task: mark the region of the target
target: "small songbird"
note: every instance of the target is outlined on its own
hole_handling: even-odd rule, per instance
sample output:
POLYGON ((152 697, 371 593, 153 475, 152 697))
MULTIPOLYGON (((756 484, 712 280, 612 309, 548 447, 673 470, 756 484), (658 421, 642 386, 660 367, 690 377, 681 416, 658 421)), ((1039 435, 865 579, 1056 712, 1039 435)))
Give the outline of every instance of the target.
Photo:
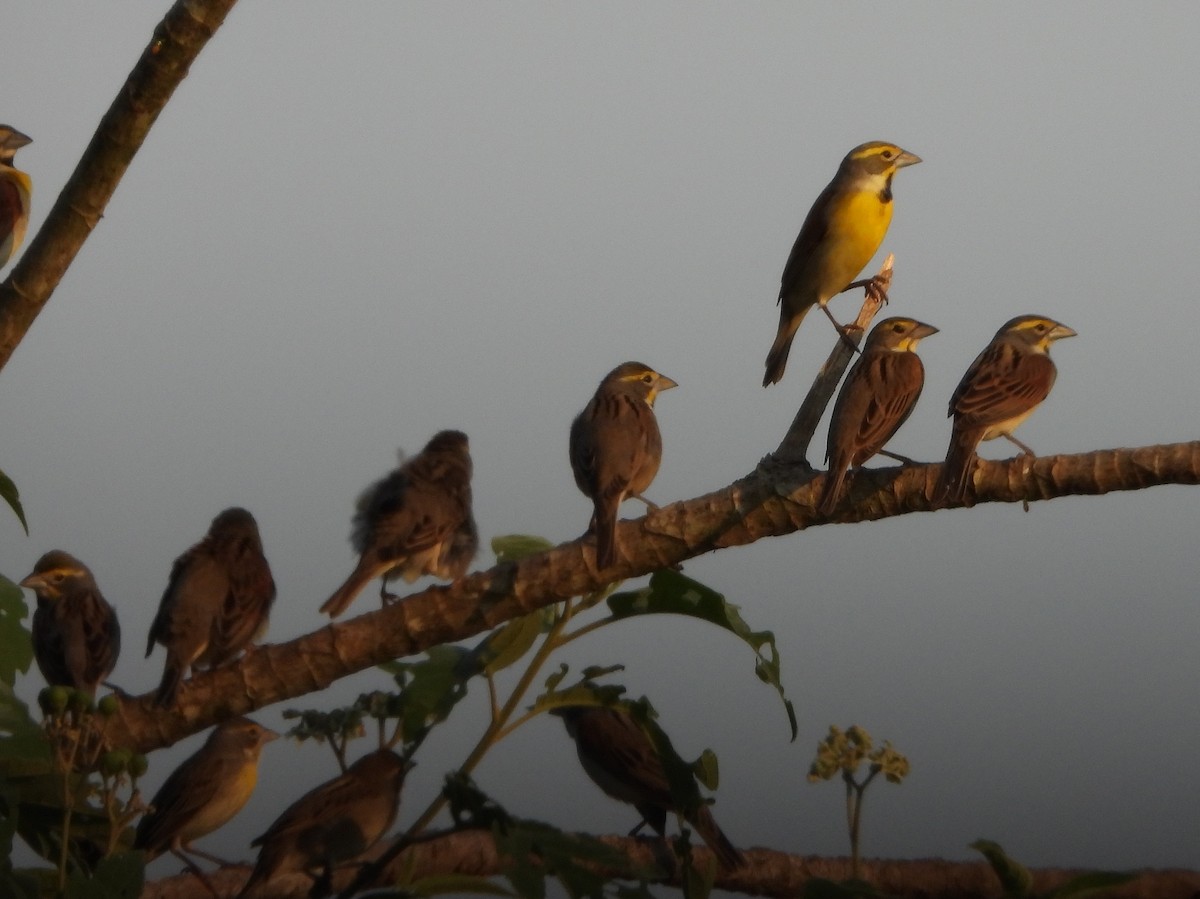
POLYGON ((599 571, 608 568, 616 561, 617 550, 615 529, 620 505, 627 497, 637 497, 653 509, 653 505, 642 495, 657 474, 662 454, 661 436, 653 408, 656 397, 661 392, 678 386, 675 381, 643 364, 630 361, 618 366, 605 376, 589 403, 574 420, 570 430, 569 457, 576 484, 585 495, 593 500, 594 510, 589 529, 596 534, 596 564, 599 571))
MULTIPOLYGON (((581 765, 590 778, 610 797, 634 805, 644 820, 661 836, 665 834, 667 811, 679 813, 672 795, 664 766, 649 736, 633 716, 616 708, 580 705, 554 708, 550 711, 563 719, 569 734, 574 740, 581 765)), ((684 817, 728 869, 746 864, 745 858, 718 826, 708 806, 702 804, 684 817)))
POLYGON ((30 214, 31 180, 28 174, 15 168, 13 164, 17 150, 31 143, 32 139, 7 125, 0 125, 0 267, 1 269, 18 250, 23 242, 30 214))
POLYGON ((227 864, 222 860, 193 847, 191 842, 217 830, 238 814, 248 801, 256 785, 259 759, 263 745, 278 738, 278 734, 244 717, 236 717, 223 722, 213 730, 201 748, 178 766, 165 781, 150 803, 151 810, 139 821, 133 847, 145 851, 149 860, 169 851, 191 867, 195 864, 187 857, 191 853, 218 864, 227 864))
POLYGON ((909 417, 921 393, 924 382, 924 366, 915 351, 920 340, 937 333, 938 329, 910 318, 894 317, 879 322, 867 337, 862 353, 845 380, 835 405, 829 430, 826 459, 829 465, 824 491, 818 507, 822 515, 832 515, 840 497, 843 483, 851 466, 859 467, 879 452, 909 417))
POLYGON ((30 574, 20 582, 20 586, 33 590, 37 598, 37 606, 32 619, 32 637, 35 659, 48 684, 68 686, 93 696, 115 667, 120 651, 120 626, 114 609, 102 596, 91 571, 79 560, 60 550, 52 550, 41 557, 30 574))
POLYGON ((839 330, 843 330, 826 307, 829 299, 847 289, 879 249, 891 221, 893 209, 892 180, 898 169, 921 162, 921 158, 888 142, 868 142, 853 149, 844 158, 834 178, 819 195, 805 219, 783 271, 778 302, 781 307, 777 336, 767 356, 763 386, 778 382, 783 375, 793 337, 809 310, 818 305, 839 330))
POLYGON ((952 435, 945 463, 934 496, 934 505, 942 505, 964 501, 977 459, 976 451, 980 442, 1004 436, 1031 457, 1036 454, 1012 433, 1047 397, 1056 379, 1056 367, 1048 355, 1051 342, 1077 335, 1070 327, 1043 316, 1022 315, 1007 322, 972 364, 960 382, 949 403, 948 416, 953 418, 952 435))
POLYGON ((473 469, 467 436, 459 431, 445 430, 435 434, 420 453, 365 490, 358 500, 350 543, 361 556, 355 570, 319 609, 333 618, 341 614, 370 581, 382 577, 381 597, 385 605, 397 599, 387 591, 387 581, 397 573, 410 583, 425 574, 452 581, 464 576, 478 549, 478 534, 472 510, 471 478, 473 469))
POLYGON ((163 674, 156 696, 157 704, 164 707, 174 703, 179 683, 190 667, 213 668, 231 661, 265 632, 276 589, 255 519, 247 510, 235 507, 224 510, 212 522, 206 537, 176 560, 147 640, 147 658, 157 642, 168 651, 163 674))
POLYGON ((361 758, 340 776, 317 787, 297 800, 280 815, 264 834, 250 844, 261 848, 254 870, 238 898, 247 896, 260 885, 286 873, 322 870, 326 877, 335 865, 358 857, 374 845, 391 827, 397 815, 404 778, 411 765, 388 749, 380 749, 361 758))

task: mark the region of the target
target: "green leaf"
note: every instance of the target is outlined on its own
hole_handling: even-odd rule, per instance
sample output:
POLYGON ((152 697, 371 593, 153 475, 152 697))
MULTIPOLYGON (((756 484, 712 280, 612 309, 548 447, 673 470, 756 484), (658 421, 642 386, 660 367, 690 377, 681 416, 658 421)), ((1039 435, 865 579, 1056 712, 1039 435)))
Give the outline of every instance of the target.
POLYGON ((542 610, 512 620, 493 631, 476 646, 473 653, 479 669, 490 677, 519 661, 529 650, 545 629, 545 617, 542 610))
POLYGON ((66 899, 138 899, 143 887, 145 862, 143 853, 138 851, 115 854, 100 861, 90 877, 77 871, 69 877, 65 893, 66 899))
POLYGON ((693 773, 696 778, 706 789, 715 791, 719 786, 719 769, 717 755, 710 749, 706 748, 701 755, 692 765, 693 773))
POLYGON ((673 570, 665 569, 655 573, 647 586, 639 590, 619 593, 607 598, 614 621, 649 614, 679 614, 699 619, 724 628, 750 646, 755 655, 755 674, 765 683, 774 687, 782 700, 788 717, 792 741, 797 737, 797 720, 792 702, 786 698, 780 677, 780 660, 772 631, 751 631, 738 612, 738 607, 727 602, 722 594, 673 570))
POLYGON ((528 535, 504 535, 494 537, 491 544, 492 549, 499 563, 518 561, 529 556, 545 552, 553 548, 554 544, 544 538, 528 535))
POLYGON ((1074 877, 1048 894, 1047 899, 1078 899, 1082 897, 1097 894, 1101 894, 1135 880, 1139 876, 1135 873, 1119 872, 1091 872, 1074 877))
POLYGON ((32 642, 30 632, 22 623, 29 611, 21 588, 0 574, 0 682, 12 687, 17 672, 27 673, 33 659, 32 642))
POLYGON ((979 851, 989 863, 1000 881, 1005 894, 1009 896, 1031 896, 1033 878, 1031 872, 1024 866, 1007 855, 999 843, 979 838, 968 847, 979 851))
POLYGON ((27 536, 29 532, 23 508, 19 498, 19 493, 15 484, 7 475, 0 471, 0 498, 5 500, 17 517, 27 536))

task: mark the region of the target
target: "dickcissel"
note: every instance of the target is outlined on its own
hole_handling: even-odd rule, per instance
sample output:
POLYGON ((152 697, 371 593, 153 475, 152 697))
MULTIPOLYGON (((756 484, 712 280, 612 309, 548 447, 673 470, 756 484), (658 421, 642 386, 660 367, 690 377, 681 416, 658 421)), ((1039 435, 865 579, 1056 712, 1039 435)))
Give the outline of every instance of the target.
POLYGON ((1044 316, 1024 315, 1012 319, 1000 328, 990 343, 974 361, 960 382, 949 403, 948 416, 953 418, 951 441, 938 485, 935 491, 935 505, 964 501, 976 462, 976 450, 980 442, 1004 436, 1030 456, 1035 455, 1031 449, 1013 436, 1013 432, 1047 397, 1056 379, 1056 368, 1048 354, 1053 341, 1077 335, 1072 328, 1044 316))
POLYGON ((244 717, 238 717, 223 722, 213 729, 203 746, 174 770, 155 795, 136 830, 134 848, 144 850, 150 860, 168 851, 190 864, 189 853, 220 864, 225 862, 191 846, 191 842, 217 830, 234 817, 247 803, 256 785, 259 758, 264 745, 278 738, 278 734, 244 717))
POLYGON ((216 667, 232 660, 265 632, 276 589, 255 519, 247 510, 235 507, 224 510, 212 522, 206 537, 176 560, 148 636, 146 655, 150 656, 156 642, 166 647, 167 658, 155 701, 162 707, 174 703, 179 683, 190 667, 216 667))
POLYGON ((115 667, 120 649, 120 626, 114 609, 101 594, 91 571, 79 560, 60 550, 52 550, 41 557, 30 574, 20 582, 20 586, 33 590, 38 601, 32 620, 32 642, 38 666, 49 685, 63 685, 93 695, 115 667))
POLYGON ((830 515, 836 508, 849 467, 859 467, 879 452, 908 418, 920 395, 924 384, 924 366, 915 351, 920 340, 938 332, 937 328, 909 318, 893 317, 879 322, 868 335, 861 356, 849 372, 836 401, 829 428, 826 459, 829 464, 824 490, 818 508, 822 515, 830 515))
POLYGON ((425 574, 452 581, 464 576, 478 549, 478 534, 472 511, 471 479, 473 470, 467 435, 459 431, 445 430, 434 435, 420 453, 371 486, 360 496, 353 521, 351 544, 361 555, 355 570, 319 609, 333 618, 341 614, 368 583, 382 577, 381 598, 385 605, 396 599, 387 590, 387 581, 397 573, 410 583, 425 574))
POLYGON ((593 500, 594 510, 589 529, 596 534, 596 565, 601 571, 615 563, 617 551, 615 529, 620 505, 628 497, 637 497, 653 507, 642 495, 654 478, 661 462, 662 442, 653 407, 658 393, 678 386, 675 381, 643 364, 631 361, 618 366, 605 376, 589 403, 574 420, 570 430, 569 457, 576 484, 583 493, 593 500))
POLYGON ((388 749, 380 749, 361 758, 340 776, 319 786, 303 796, 283 812, 262 836, 250 844, 261 848, 254 870, 238 898, 250 895, 258 886, 286 873, 323 871, 326 877, 335 865, 358 857, 374 845, 391 827, 397 815, 404 778, 411 765, 388 749))
POLYGON ((0 269, 4 266, 20 247, 25 235, 30 212, 31 180, 26 173, 15 168, 13 164, 17 150, 31 143, 32 139, 7 125, 0 125, 0 269))
POLYGON ((779 296, 780 320, 776 338, 767 356, 764 387, 781 380, 794 334, 811 308, 818 305, 840 331, 841 327, 826 307, 830 299, 848 288, 878 250, 890 225, 893 209, 892 180, 898 169, 921 162, 921 158, 890 143, 877 141, 861 144, 846 155, 833 179, 820 194, 805 219, 783 271, 779 296))
MULTIPOLYGON (((665 833, 667 812, 680 812, 673 799, 665 770, 649 736, 633 716, 617 708, 579 705, 554 708, 551 712, 563 719, 569 734, 574 740, 581 765, 592 781, 612 798, 634 805, 644 820, 661 836, 665 833)), ((707 805, 700 805, 684 817, 728 869, 746 864, 745 858, 718 826, 707 805)), ((632 832, 640 830, 641 823, 632 832)))

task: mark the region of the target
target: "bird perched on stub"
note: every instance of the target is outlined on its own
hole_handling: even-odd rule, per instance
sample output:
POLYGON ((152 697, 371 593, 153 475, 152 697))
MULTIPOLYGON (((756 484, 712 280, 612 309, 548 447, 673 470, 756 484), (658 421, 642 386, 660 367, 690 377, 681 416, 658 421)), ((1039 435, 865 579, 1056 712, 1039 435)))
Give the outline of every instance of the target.
POLYGON ((64 551, 52 549, 38 560, 32 572, 20 582, 20 586, 33 590, 37 599, 31 627, 35 661, 50 686, 67 686, 93 696, 115 666, 119 655, 121 636, 119 623, 115 611, 102 595, 92 573, 85 564, 64 551))
POLYGON ((620 505, 627 497, 635 497, 655 508, 643 495, 657 474, 662 456, 662 441, 653 406, 659 393, 678 386, 675 381, 642 363, 630 361, 619 365, 605 376, 590 401, 574 420, 570 429, 569 458, 576 483, 580 490, 593 501, 593 513, 589 527, 596 537, 596 566, 603 571, 617 561, 616 524, 620 505))
POLYGON ((150 656, 156 642, 165 647, 167 655, 156 701, 162 707, 174 702, 180 681, 190 667, 212 668, 231 661, 265 632, 276 589, 255 519, 247 510, 235 507, 222 511, 213 521, 206 536, 176 560, 148 636, 146 656, 150 656))
POLYGON ((421 451, 361 494, 353 521, 351 544, 361 557, 353 572, 319 609, 333 618, 341 614, 370 581, 382 577, 381 598, 386 606, 397 598, 387 591, 387 580, 398 574, 410 583, 425 574, 453 581, 465 574, 478 549, 478 533, 472 511, 471 477, 473 469, 467 436, 460 431, 446 430, 437 433, 421 451))
POLYGON ((0 267, 4 266, 23 244, 30 213, 31 189, 31 180, 28 174, 13 167, 16 151, 31 143, 32 139, 8 125, 0 125, 0 267))
POLYGON ((915 351, 920 340, 935 333, 938 329, 910 318, 894 317, 879 322, 868 335, 860 357, 848 374, 834 407, 829 428, 826 459, 829 464, 824 491, 817 507, 823 516, 832 514, 840 498, 843 484, 851 466, 860 466, 884 449, 885 445, 909 417, 921 393, 924 382, 924 366, 915 351))
POLYGON ((1030 457, 1037 454, 1013 435, 1014 430, 1028 418, 1047 397, 1056 379, 1056 367, 1048 355, 1051 343, 1077 334, 1069 327, 1045 316, 1023 315, 1012 319, 999 329, 990 343, 974 361, 960 382, 949 403, 948 416, 953 418, 951 440, 939 482, 934 493, 934 505, 964 502, 977 460, 976 448, 983 441, 1005 437, 1030 457))
MULTIPOLYGON (((664 835, 667 811, 679 813, 699 834, 725 867, 734 868, 744 865, 747 861, 718 826, 708 806, 700 803, 695 809, 683 810, 677 807, 663 764, 643 726, 630 714, 618 708, 578 705, 553 708, 550 713, 562 718, 569 734, 574 740, 581 765, 590 778, 610 797, 634 805, 643 818, 660 836, 664 835)), ((638 824, 631 833, 636 833, 642 825, 638 824)))
POLYGON ((780 316, 777 335, 765 361, 764 387, 781 380, 793 338, 805 316, 815 306, 819 306, 841 332, 845 331, 826 306, 832 297, 848 289, 878 250, 890 225, 893 209, 892 181, 897 170, 921 162, 921 158, 890 143, 877 141, 862 144, 847 153, 833 179, 820 194, 806 216, 783 271, 779 296, 780 316))

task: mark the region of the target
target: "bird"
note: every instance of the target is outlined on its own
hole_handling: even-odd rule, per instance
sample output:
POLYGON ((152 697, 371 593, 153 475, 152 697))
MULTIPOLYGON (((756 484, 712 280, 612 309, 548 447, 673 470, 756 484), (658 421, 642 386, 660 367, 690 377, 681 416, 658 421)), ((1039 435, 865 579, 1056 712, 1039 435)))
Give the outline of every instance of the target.
POLYGON ((32 139, 8 125, 0 125, 0 267, 4 266, 23 244, 30 212, 31 190, 31 180, 28 174, 15 168, 13 164, 17 150, 31 143, 32 139))
POLYGON ((653 407, 658 393, 678 386, 677 382, 642 363, 630 361, 616 367, 604 377, 591 399, 570 426, 569 457, 575 481, 580 490, 593 501, 594 510, 588 529, 596 535, 596 566, 603 571, 616 561, 616 523, 620 505, 628 497, 638 497, 650 507, 655 507, 642 495, 656 476, 661 460, 662 442, 653 407))
POLYGON ((147 641, 146 657, 150 656, 157 642, 165 647, 167 656, 155 701, 160 707, 170 706, 175 700, 179 684, 189 667, 216 667, 232 660, 264 633, 277 590, 253 514, 242 508, 232 506, 215 516, 205 537, 175 560, 147 641))
POLYGON ((360 856, 377 842, 391 827, 397 815, 404 778, 412 764, 388 749, 380 749, 362 757, 339 776, 313 789, 288 807, 251 846, 261 847, 254 869, 238 898, 248 896, 261 884, 285 873, 320 870, 328 877, 333 866, 360 856))
POLYGON ((879 452, 909 417, 922 391, 924 380, 924 366, 915 351, 920 340, 938 332, 937 328, 910 318, 892 317, 879 322, 868 335, 861 356, 849 372, 836 401, 829 428, 826 459, 830 466, 818 508, 822 515, 830 515, 836 508, 849 467, 860 466, 879 452))
POLYGON ((793 338, 808 311, 815 305, 820 307, 839 330, 843 330, 826 307, 830 299, 848 288, 879 249, 891 221, 893 209, 892 181, 897 170, 923 161, 919 157, 891 143, 876 141, 858 145, 845 156, 834 178, 819 195, 804 220, 783 271, 779 296, 780 318, 777 335, 766 359, 763 387, 781 380, 793 338))
POLYGON ((256 785, 259 758, 265 744, 278 738, 279 734, 244 717, 235 717, 221 723, 214 728, 201 748, 178 766, 162 785, 150 803, 150 809, 138 823, 133 848, 143 850, 150 861, 168 850, 197 871, 187 854, 194 854, 219 864, 226 862, 191 846, 191 842, 217 830, 238 814, 248 801, 256 785))
POLYGON ((951 439, 946 458, 934 495, 934 506, 964 501, 976 460, 976 450, 980 442, 1004 436, 1031 457, 1037 454, 1012 433, 1047 397, 1056 379, 1056 368, 1048 353, 1051 343, 1078 333, 1062 323, 1041 315, 1022 315, 1012 319, 999 329, 992 340, 969 367, 950 399, 947 414, 953 418, 951 439))
POLYGON ((319 609, 334 619, 343 612, 370 581, 382 577, 381 598, 385 606, 397 598, 387 592, 387 581, 397 573, 410 583, 425 574, 452 581, 464 576, 478 549, 478 533, 472 510, 471 478, 473 469, 467 435, 457 430, 443 430, 434 435, 419 454, 409 459, 361 494, 353 520, 351 544, 361 556, 353 572, 319 609))
MULTIPOLYGON (((574 739, 581 766, 595 784, 610 797, 633 805, 647 823, 661 836, 665 833, 667 811, 679 812, 699 834, 725 867, 736 868, 746 864, 745 858, 718 826, 708 806, 701 804, 685 813, 678 808, 672 794, 663 764, 643 726, 629 713, 617 707, 569 705, 553 708, 551 713, 563 719, 569 735, 574 739)), ((630 834, 640 829, 640 823, 630 834)))
POLYGON ((103 597, 92 573, 84 563, 64 551, 52 549, 38 560, 32 572, 20 582, 20 586, 33 590, 38 601, 32 620, 32 642, 38 667, 49 685, 70 687, 93 696, 115 667, 120 651, 120 626, 115 610, 103 597))

